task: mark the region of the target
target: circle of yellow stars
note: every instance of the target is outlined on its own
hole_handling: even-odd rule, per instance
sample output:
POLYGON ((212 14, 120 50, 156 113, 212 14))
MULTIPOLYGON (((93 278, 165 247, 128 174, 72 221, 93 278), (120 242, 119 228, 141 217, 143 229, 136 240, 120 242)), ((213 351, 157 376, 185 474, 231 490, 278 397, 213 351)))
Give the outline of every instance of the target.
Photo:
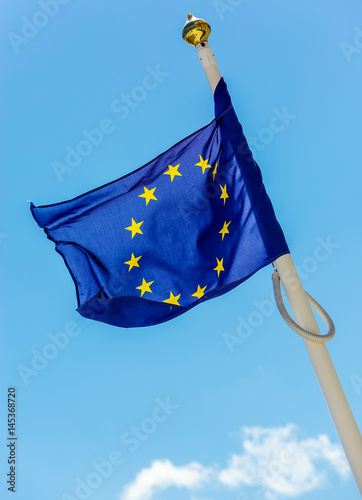
MULTIPOLYGON (((157 187, 148 188, 144 186, 144 192, 137 197, 145 199, 146 207, 152 201, 159 201, 155 194, 157 187)), ((136 221, 131 217, 131 225, 124 229, 130 231, 132 240, 138 234, 143 235, 141 228, 144 221, 136 221)), ((175 165, 168 165, 168 170, 162 173, 169 176, 172 184, 176 177, 182 177, 182 174, 179 170, 180 164, 175 165)), ((155 281, 147 281, 142 277, 142 284, 134 288, 140 291, 140 296, 143 297, 145 293, 153 294, 151 287, 155 281)), ((140 268, 139 262, 143 255, 135 256, 132 252, 130 259, 123 264, 128 265, 128 273, 135 267, 140 268)), ((175 294, 170 290, 170 296, 162 301, 165 303, 180 306, 179 300, 182 294, 175 294)), ((200 161, 194 165, 201 168, 203 176, 212 166, 209 163, 209 159, 204 159, 199 155, 200 161)), ((199 283, 196 290, 191 296, 199 300, 204 296, 207 285, 201 287, 199 283)), ((212 270, 217 272, 218 279, 220 274, 225 271, 223 262, 223 258, 220 259, 216 257, 216 267, 212 270)), ((220 197, 224 206, 229 196, 227 192, 227 186, 219 184, 221 192, 220 197)), ((232 221, 225 221, 220 231, 222 242, 224 239, 225 235, 229 234, 229 226, 232 221)), ((217 161, 212 172, 214 182, 217 173, 218 163, 217 161)))

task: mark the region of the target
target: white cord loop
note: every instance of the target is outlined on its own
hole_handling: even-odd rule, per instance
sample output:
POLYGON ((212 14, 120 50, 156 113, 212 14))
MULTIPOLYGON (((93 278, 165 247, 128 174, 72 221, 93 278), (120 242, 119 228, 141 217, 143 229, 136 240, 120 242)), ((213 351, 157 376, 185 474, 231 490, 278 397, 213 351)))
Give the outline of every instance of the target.
POLYGON ((288 313, 286 309, 282 298, 280 286, 280 278, 278 272, 275 270, 272 275, 273 287, 274 294, 277 306, 280 313, 285 322, 297 333, 306 339, 317 342, 322 343, 329 341, 335 336, 335 327, 333 321, 324 309, 320 305, 317 301, 306 292, 307 297, 310 304, 313 308, 322 318, 328 329, 328 333, 323 335, 310 332, 304 329, 294 322, 288 313))

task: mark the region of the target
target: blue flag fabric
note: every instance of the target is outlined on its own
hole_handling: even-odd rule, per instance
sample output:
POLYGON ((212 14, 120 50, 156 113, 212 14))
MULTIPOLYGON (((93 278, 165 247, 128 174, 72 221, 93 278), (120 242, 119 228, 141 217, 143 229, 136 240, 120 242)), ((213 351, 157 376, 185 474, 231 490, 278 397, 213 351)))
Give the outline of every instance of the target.
POLYGON ((215 119, 208 125, 184 139, 141 168, 117 180, 68 201, 46 206, 31 205, 32 214, 64 259, 76 286, 79 313, 84 317, 123 327, 132 327, 154 325, 174 318, 201 302, 224 294, 247 279, 258 270, 289 251, 286 242, 263 184, 260 170, 254 160, 232 105, 225 82, 221 79, 215 91, 215 119))

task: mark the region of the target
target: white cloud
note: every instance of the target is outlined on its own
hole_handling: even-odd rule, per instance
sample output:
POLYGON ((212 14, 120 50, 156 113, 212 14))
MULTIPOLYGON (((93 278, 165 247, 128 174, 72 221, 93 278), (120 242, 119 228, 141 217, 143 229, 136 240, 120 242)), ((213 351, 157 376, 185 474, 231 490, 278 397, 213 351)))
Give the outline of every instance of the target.
POLYGON ((203 485, 209 479, 212 469, 205 467, 198 463, 194 462, 188 464, 184 466, 178 467, 174 465, 168 460, 157 460, 152 462, 151 467, 142 469, 137 475, 133 483, 126 486, 120 500, 150 500, 156 492, 160 492, 173 486, 180 487, 185 487, 189 489, 195 489, 203 485))
POLYGON ((192 491, 212 483, 219 488, 238 489, 245 487, 258 487, 258 493, 268 499, 287 497, 295 497, 305 492, 323 487, 327 484, 328 472, 332 471, 343 479, 347 479, 351 473, 342 448, 339 444, 332 444, 327 435, 320 435, 316 438, 299 439, 300 432, 295 425, 289 424, 279 428, 245 427, 235 434, 241 441, 242 453, 231 455, 225 468, 215 467, 207 467, 195 462, 179 467, 174 465, 168 460, 152 462, 151 466, 140 471, 133 482, 126 486, 119 500, 152 500, 155 494, 171 487, 184 487, 192 491))
POLYGON ((345 479, 349 476, 349 468, 343 451, 340 445, 331 443, 327 435, 320 435, 316 438, 297 440, 298 428, 290 423, 287 427, 277 428, 243 427, 240 432, 244 452, 240 454, 234 454, 228 462, 228 466, 220 472, 218 478, 221 483, 233 488, 240 487, 244 485, 257 486, 263 490, 266 498, 271 498, 275 495, 290 497, 294 497, 308 491, 319 488, 325 485, 327 481, 326 465, 330 466, 338 475, 345 479))

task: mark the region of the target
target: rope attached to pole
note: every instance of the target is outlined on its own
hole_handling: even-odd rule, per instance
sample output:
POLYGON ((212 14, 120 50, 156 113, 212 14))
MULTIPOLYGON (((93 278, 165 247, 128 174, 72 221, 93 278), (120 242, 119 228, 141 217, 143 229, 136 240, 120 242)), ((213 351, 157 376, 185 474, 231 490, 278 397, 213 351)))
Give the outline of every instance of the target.
POLYGON ((289 327, 304 338, 316 342, 323 343, 331 340, 335 334, 335 327, 332 320, 328 314, 320 305, 317 301, 306 292, 307 297, 310 304, 313 308, 321 317, 325 323, 328 329, 328 333, 323 335, 310 332, 304 329, 294 322, 288 313, 286 309, 282 298, 280 284, 280 278, 278 272, 275 270, 272 275, 273 287, 274 295, 278 309, 282 317, 289 327))

